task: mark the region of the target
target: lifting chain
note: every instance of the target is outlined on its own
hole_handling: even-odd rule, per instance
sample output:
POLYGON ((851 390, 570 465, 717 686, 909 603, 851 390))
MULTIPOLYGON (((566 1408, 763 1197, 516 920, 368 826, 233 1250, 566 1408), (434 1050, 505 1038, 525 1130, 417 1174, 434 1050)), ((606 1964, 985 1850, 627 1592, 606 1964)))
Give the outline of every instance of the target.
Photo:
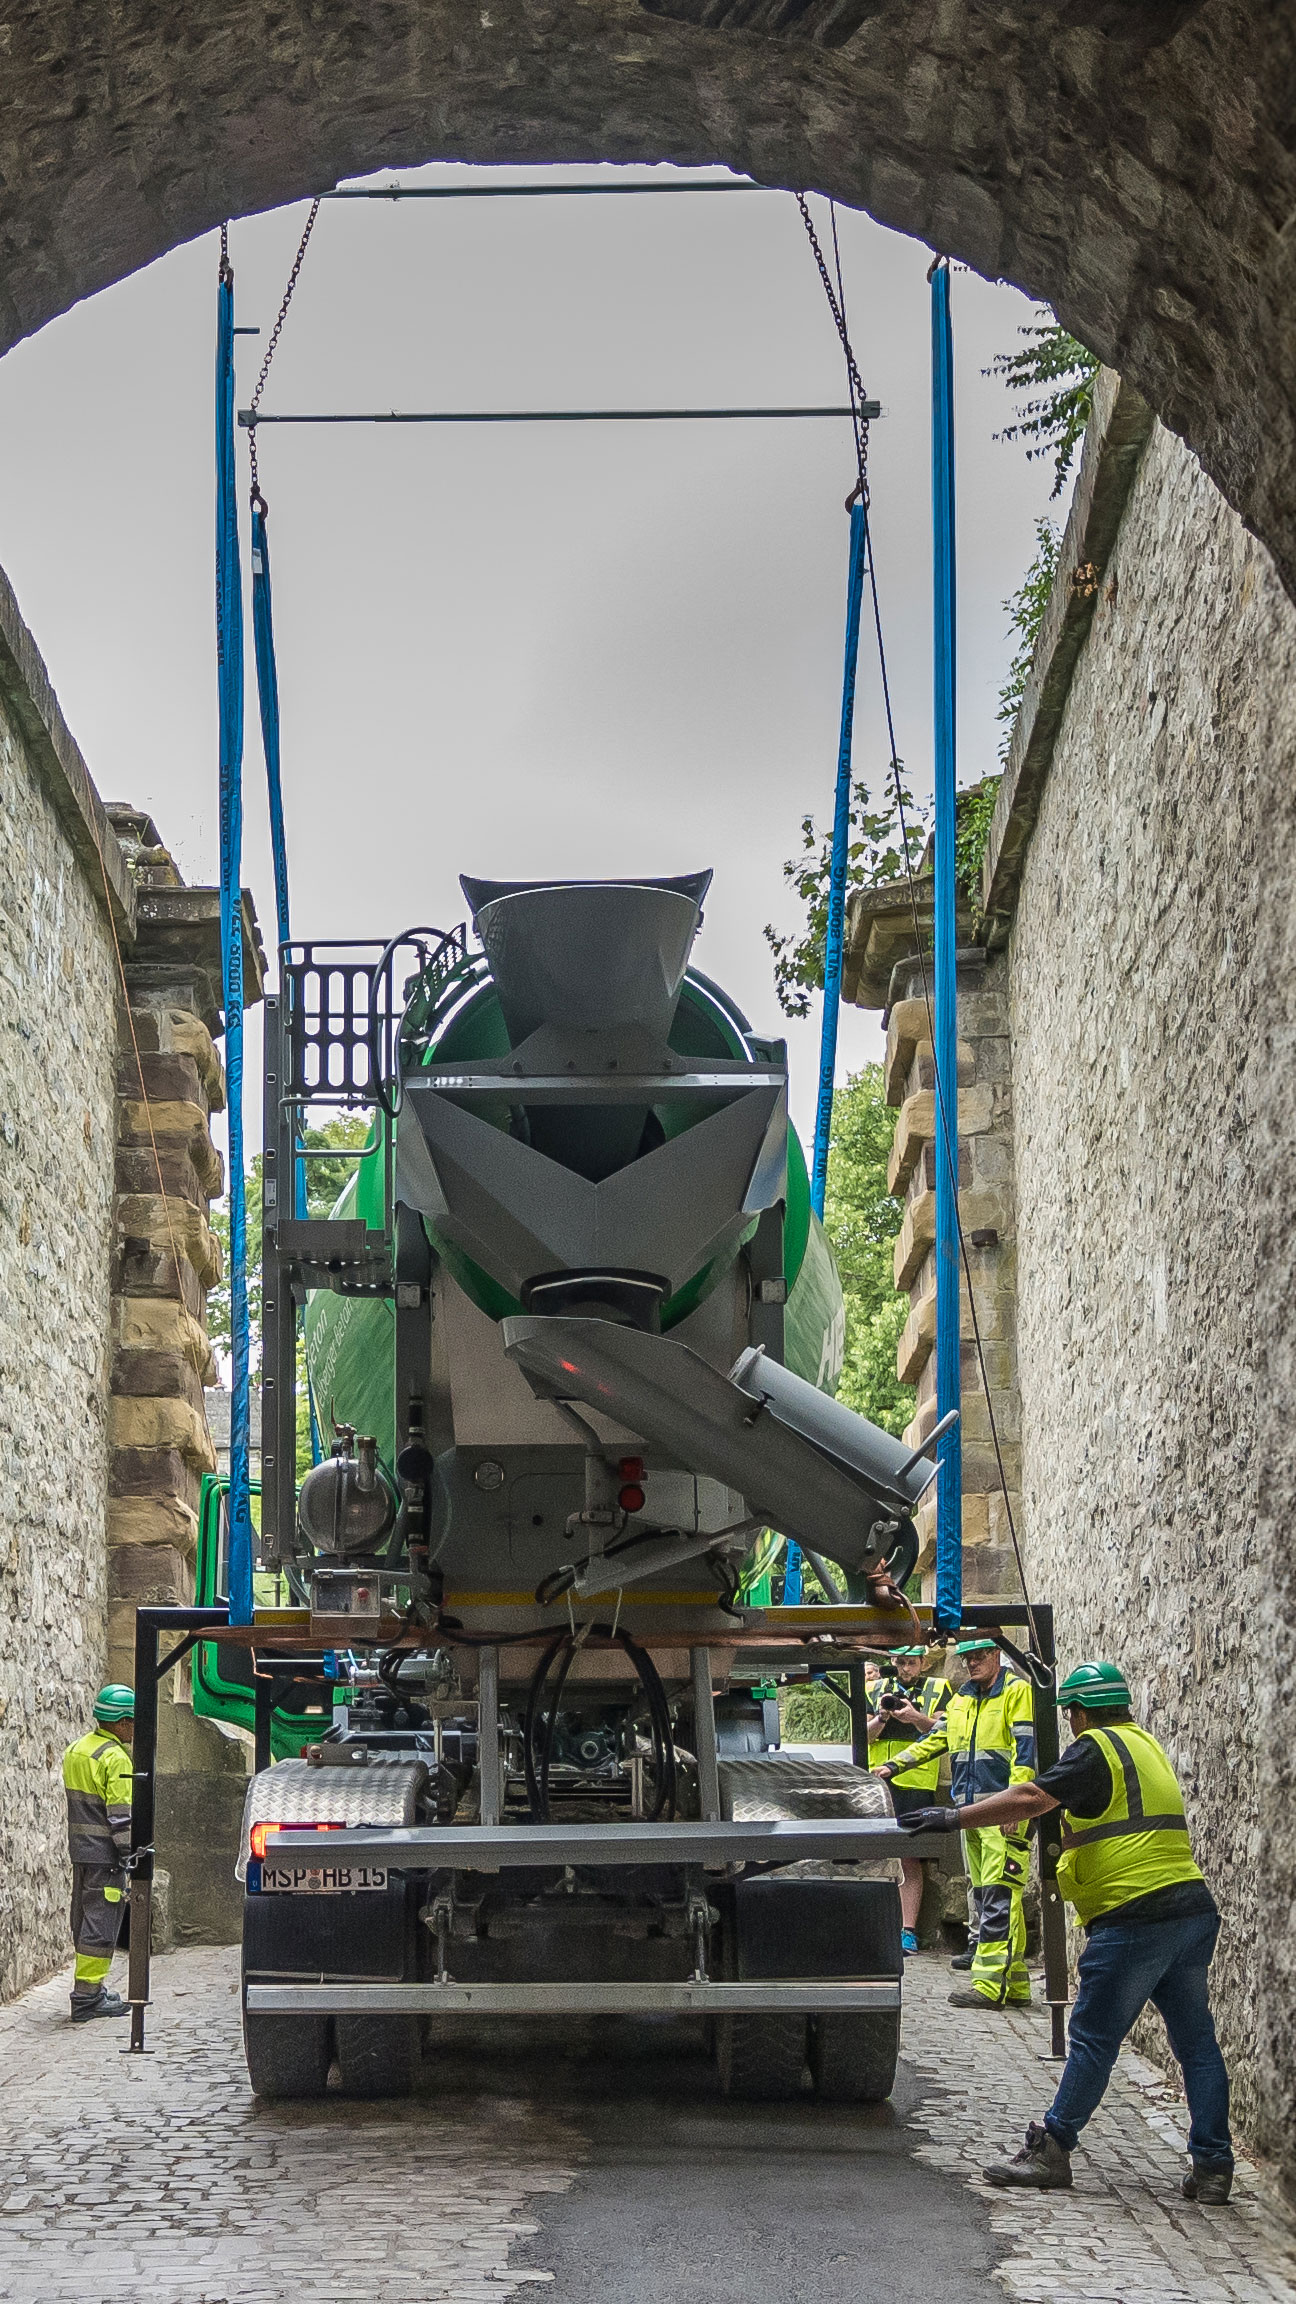
POLYGON ((830 202, 837 281, 834 286, 805 196, 799 191, 795 196, 844 354, 851 397, 857 461, 857 483, 847 507, 858 498, 867 512, 869 500, 867 469, 869 441, 869 422, 863 411, 867 396, 849 338, 837 238, 835 204, 830 202))
MULTIPOLYGON (((287 283, 276 320, 269 339, 250 404, 249 443, 252 506, 264 515, 267 508, 259 488, 256 419, 259 404, 321 204, 321 197, 317 195, 313 201, 287 283)), ((222 231, 222 261, 227 262, 225 227, 222 231)))

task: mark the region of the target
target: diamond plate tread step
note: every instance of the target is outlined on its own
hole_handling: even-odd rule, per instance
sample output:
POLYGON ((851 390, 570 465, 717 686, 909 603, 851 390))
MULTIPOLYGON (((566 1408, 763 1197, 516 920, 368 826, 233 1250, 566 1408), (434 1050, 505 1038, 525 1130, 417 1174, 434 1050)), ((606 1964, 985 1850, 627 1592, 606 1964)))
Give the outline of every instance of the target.
MULTIPOLYGON (((853 1764, 771 1754, 763 1758, 720 1759, 719 1768, 721 1814, 727 1821, 782 1822, 851 1817, 888 1819, 894 1812, 885 1783, 853 1764)), ((852 1876, 895 1882, 901 1877, 897 1859, 862 1862, 810 1859, 778 1869, 783 1876, 814 1877, 852 1876)))

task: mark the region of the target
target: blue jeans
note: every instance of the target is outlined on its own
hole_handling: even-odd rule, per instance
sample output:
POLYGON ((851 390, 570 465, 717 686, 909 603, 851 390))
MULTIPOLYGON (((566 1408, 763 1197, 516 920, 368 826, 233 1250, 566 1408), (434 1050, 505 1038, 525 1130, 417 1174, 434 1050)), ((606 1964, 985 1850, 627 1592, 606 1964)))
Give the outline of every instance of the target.
POLYGON ((1205 2167, 1232 2168, 1233 2156, 1228 2120, 1229 2084, 1209 2005, 1207 1976, 1220 1925, 1218 1915, 1205 1914, 1182 1920, 1121 1927, 1114 1921, 1091 1932, 1079 1963, 1079 1988, 1069 2032, 1069 2054, 1053 2105, 1045 2116, 1045 2126, 1065 2150, 1071 2150, 1104 2094, 1122 2043, 1149 1999, 1163 2017, 1173 2052, 1181 2067, 1191 2116, 1189 2147, 1194 2162, 1205 2167))

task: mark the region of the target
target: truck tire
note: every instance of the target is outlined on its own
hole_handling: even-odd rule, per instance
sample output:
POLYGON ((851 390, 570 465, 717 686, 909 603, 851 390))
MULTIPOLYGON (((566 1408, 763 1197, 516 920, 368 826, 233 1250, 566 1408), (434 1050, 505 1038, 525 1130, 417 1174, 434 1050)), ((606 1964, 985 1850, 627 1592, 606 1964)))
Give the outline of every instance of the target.
POLYGON ((249 2014, 245 2009, 243 2017, 244 2047, 250 2084, 254 2095, 269 2101, 319 2097, 325 2095, 332 2056, 330 2019, 326 2016, 249 2014))
POLYGON ((894 2085, 900 2042, 900 2011, 884 2011, 862 2013, 820 2013, 811 2021, 810 2067, 818 2100, 833 2103, 877 2103, 887 2100, 894 2085))
POLYGON ((715 2021, 716 2059, 722 2093, 727 2097, 769 2101, 789 2100, 800 2095, 807 2053, 807 2020, 803 2014, 760 2014, 721 2016, 715 2021))
POLYGON ((360 2098, 402 2097, 411 2093, 419 2063, 420 2031, 418 2019, 396 2015, 341 2015, 336 2018, 337 2051, 342 2089, 347 2095, 360 2098))

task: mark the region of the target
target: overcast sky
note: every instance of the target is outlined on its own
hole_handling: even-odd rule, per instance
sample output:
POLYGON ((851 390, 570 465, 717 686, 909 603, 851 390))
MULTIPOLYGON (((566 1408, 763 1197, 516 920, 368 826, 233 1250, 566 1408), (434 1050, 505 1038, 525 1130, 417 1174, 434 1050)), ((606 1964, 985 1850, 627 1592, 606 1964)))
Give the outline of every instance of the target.
MULTIPOLYGON (((698 964, 729 987, 761 1029, 779 1026, 763 923, 797 924, 780 872, 807 809, 830 819, 840 698, 851 440, 841 423, 264 430, 260 466, 270 509, 294 932, 384 937, 410 922, 451 924, 464 914, 456 877, 660 874, 715 867, 698 964)), ((793 198, 754 193, 693 198, 325 204, 265 395, 267 410, 841 402, 841 355, 793 198)), ((217 245, 214 234, 79 307, 0 360, 0 554, 101 793, 149 808, 190 881, 217 873, 211 396, 217 245)), ((929 250, 843 210, 839 225, 852 335, 867 389, 884 403, 872 445, 873 521, 899 744, 916 793, 930 791, 929 250)), ((1010 651, 1002 605, 1028 563, 1052 468, 995 439, 1010 404, 982 371, 1032 313, 1018 292, 957 272, 953 285, 957 367, 961 782, 996 764, 996 698, 1010 651)), ((232 227, 239 321, 263 332, 239 341, 239 400, 246 403, 306 213, 296 207, 232 227)), ((250 651, 245 871, 271 942, 273 899, 250 651)), ((865 645, 856 720, 856 772, 879 778, 888 760, 873 650, 865 645)), ((811 1121, 818 1018, 791 1031, 794 1112, 811 1121)), ((842 1068, 878 1052, 877 1019, 844 1012, 842 1068)), ((538 171, 432 168, 401 181, 535 181, 538 171)), ((680 180, 677 171, 554 170, 568 180, 680 180)))

